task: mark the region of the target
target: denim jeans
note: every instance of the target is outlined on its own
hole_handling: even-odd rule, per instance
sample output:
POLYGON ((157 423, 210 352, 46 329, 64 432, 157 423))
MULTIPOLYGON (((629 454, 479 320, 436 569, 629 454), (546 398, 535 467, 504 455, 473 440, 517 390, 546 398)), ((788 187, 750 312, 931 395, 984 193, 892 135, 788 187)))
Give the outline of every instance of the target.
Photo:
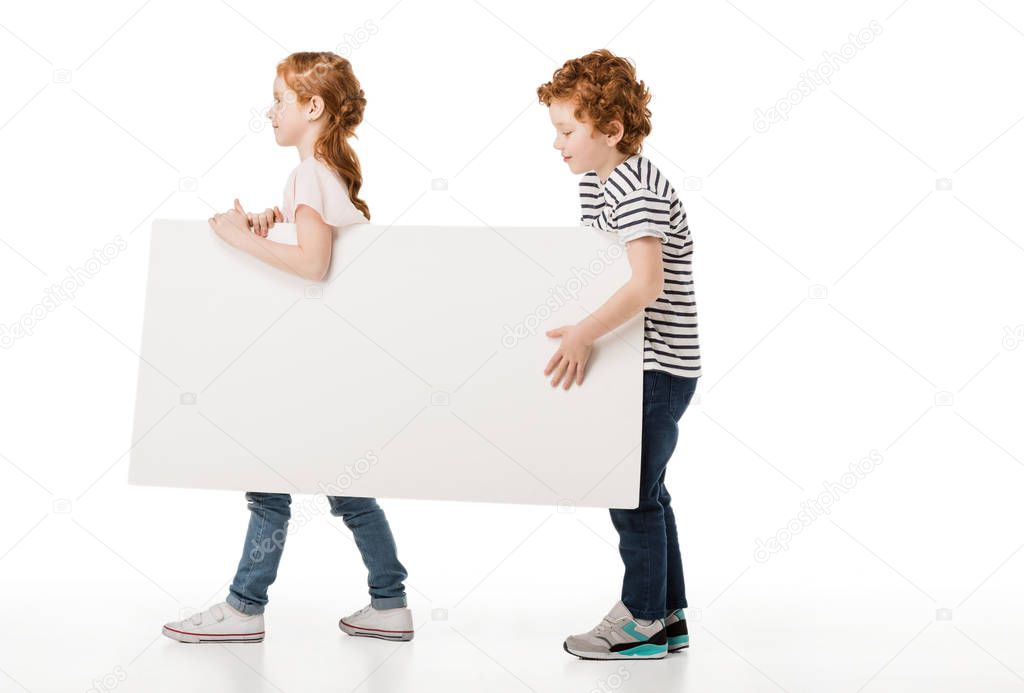
POLYGON ((678 422, 686 409, 695 391, 697 378, 674 376, 664 371, 646 370, 643 377, 643 407, 639 506, 634 509, 610 509, 611 519, 619 535, 619 551, 625 567, 621 597, 623 603, 635 618, 646 619, 664 618, 668 612, 687 606, 682 564, 671 497, 664 483, 667 464, 675 449, 678 436, 678 422))
MULTIPOLYGON (((232 607, 246 614, 262 614, 268 601, 268 588, 275 581, 284 547, 291 513, 291 495, 282 493, 246 492, 250 516, 244 550, 226 600, 232 607)), ((368 572, 368 583, 372 606, 380 610, 407 606, 403 582, 408 573, 398 559, 396 546, 384 512, 373 498, 328 496, 331 515, 341 518, 352 533, 368 572)))

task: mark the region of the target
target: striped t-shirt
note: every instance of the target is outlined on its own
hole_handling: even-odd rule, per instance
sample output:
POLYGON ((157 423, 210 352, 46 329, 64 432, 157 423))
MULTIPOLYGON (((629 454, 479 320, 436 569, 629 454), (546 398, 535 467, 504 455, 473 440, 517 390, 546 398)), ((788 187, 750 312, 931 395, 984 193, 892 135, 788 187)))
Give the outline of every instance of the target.
POLYGON ((641 236, 653 236, 661 239, 664 276, 664 287, 660 296, 644 310, 644 370, 659 370, 678 376, 695 378, 702 374, 697 329, 697 313, 692 271, 693 244, 684 208, 668 180, 645 156, 633 155, 615 168, 603 184, 595 170, 585 174, 579 183, 582 224, 616 234, 623 244, 641 236))

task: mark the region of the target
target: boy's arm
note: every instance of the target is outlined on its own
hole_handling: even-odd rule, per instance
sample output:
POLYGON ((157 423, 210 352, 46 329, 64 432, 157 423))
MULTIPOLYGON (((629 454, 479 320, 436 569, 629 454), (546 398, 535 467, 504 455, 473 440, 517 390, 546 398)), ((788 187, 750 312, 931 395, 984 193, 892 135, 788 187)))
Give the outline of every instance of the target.
POLYGON ((569 389, 574 380, 578 386, 582 384, 585 370, 594 342, 602 336, 622 325, 654 301, 661 294, 663 286, 663 264, 660 238, 653 236, 643 236, 625 243, 632 274, 631 278, 610 297, 593 313, 575 325, 568 325, 546 332, 548 337, 562 337, 561 345, 548 363, 544 372, 546 376, 554 373, 551 386, 557 386, 564 376, 564 389, 569 389))
POLYGON ((632 274, 630 280, 613 294, 609 299, 592 314, 576 325, 584 341, 591 344, 601 337, 623 324, 657 299, 663 288, 663 278, 662 243, 658 237, 644 236, 625 243, 632 274))

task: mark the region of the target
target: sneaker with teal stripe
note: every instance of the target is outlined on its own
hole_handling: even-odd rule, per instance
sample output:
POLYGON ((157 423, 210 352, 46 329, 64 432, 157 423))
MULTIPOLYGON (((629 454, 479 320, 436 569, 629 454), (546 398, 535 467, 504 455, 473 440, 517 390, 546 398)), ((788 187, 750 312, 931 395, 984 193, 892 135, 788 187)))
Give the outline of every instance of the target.
POLYGON ((562 643, 565 651, 580 658, 589 660, 636 659, 661 659, 666 656, 668 649, 664 619, 656 619, 646 624, 633 618, 626 606, 620 600, 594 629, 586 633, 570 636, 562 643))
POLYGON ((665 619, 667 643, 668 652, 678 652, 689 647, 689 639, 687 625, 683 609, 678 609, 669 613, 665 619))

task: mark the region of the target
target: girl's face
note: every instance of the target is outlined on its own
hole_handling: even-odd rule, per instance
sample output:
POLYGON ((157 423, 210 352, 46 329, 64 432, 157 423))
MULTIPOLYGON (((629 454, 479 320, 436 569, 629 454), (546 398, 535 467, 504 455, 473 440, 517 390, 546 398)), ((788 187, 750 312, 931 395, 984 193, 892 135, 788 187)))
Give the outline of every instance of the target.
POLYGON ((290 89, 282 77, 278 76, 274 81, 273 90, 274 100, 273 104, 266 114, 272 124, 276 142, 282 146, 297 146, 302 139, 304 134, 311 124, 304 109, 300 106, 296 93, 290 89))
POLYGON ((578 121, 574 115, 575 105, 569 100, 551 101, 549 108, 549 117, 556 130, 556 137, 552 145, 562 154, 563 160, 574 174, 582 174, 592 170, 601 171, 607 168, 607 164, 618 156, 616 146, 621 136, 609 136, 595 130, 590 123, 578 121))

